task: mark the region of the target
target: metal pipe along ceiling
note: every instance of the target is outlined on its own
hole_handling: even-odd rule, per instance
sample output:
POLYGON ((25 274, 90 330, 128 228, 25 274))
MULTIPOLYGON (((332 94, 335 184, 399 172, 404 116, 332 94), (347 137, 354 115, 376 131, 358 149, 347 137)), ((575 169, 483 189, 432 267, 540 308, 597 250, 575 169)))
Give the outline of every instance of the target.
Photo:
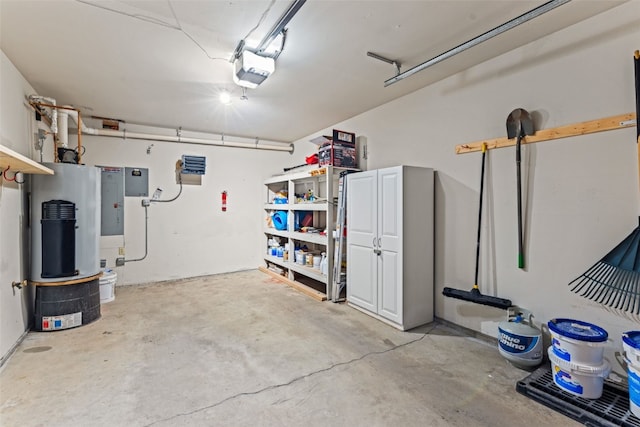
POLYGON ((236 137, 231 140, 221 134, 217 139, 196 138, 192 137, 163 135, 134 132, 129 132, 125 130, 97 129, 82 127, 82 132, 86 134, 92 135, 125 139, 137 139, 167 142, 192 144, 210 146, 221 146, 239 148, 279 151, 293 153, 295 146, 291 143, 282 143, 274 141, 261 141, 258 139, 253 140, 236 137))
MULTIPOLYGON (((144 133, 121 131, 117 130, 89 128, 84 123, 81 118, 79 110, 69 106, 57 106, 54 99, 32 95, 28 98, 31 100, 30 104, 35 107, 36 105, 51 108, 55 113, 58 109, 66 111, 63 119, 65 127, 67 125, 66 116, 71 117, 78 127, 76 131, 78 135, 78 146, 79 152, 81 147, 81 137, 82 133, 92 135, 110 137, 148 140, 214 146, 224 146, 228 147, 277 151, 293 153, 294 149, 293 143, 286 143, 275 141, 262 141, 257 138, 253 140, 248 138, 232 137, 231 141, 223 135, 215 136, 219 139, 213 139, 186 137, 178 135, 172 136, 144 133), (51 103, 47 104, 34 101, 37 99, 45 99, 51 103)), ((63 129, 66 136, 67 129, 63 129)))
POLYGON ((513 28, 531 20, 564 4, 572 0, 552 0, 486 32, 455 47, 420 64, 385 81, 384 86, 386 87, 414 74, 447 59, 513 28))

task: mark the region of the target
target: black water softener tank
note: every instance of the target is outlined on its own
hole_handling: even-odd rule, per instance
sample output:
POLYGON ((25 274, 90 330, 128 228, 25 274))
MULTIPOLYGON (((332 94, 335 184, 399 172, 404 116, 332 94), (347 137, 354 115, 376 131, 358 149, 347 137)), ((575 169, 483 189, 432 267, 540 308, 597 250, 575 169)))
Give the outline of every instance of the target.
POLYGON ((55 278, 72 276, 77 275, 75 255, 76 249, 76 219, 75 215, 76 211, 75 204, 71 202, 63 200, 51 200, 42 203, 42 215, 41 219, 42 235, 42 267, 41 278, 55 278))

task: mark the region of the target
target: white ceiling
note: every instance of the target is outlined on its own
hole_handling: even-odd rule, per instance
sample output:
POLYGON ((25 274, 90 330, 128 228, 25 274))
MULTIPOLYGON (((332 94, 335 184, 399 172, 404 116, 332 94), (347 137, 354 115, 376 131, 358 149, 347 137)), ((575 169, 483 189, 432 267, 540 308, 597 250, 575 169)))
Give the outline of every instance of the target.
POLYGON ((392 100, 517 47, 616 6, 624 1, 575 0, 499 36, 386 88, 382 83, 395 75, 395 67, 365 55, 370 51, 401 62, 404 71, 544 3, 540 1, 428 1, 308 0, 289 23, 287 43, 276 63, 276 72, 257 88, 247 91, 248 101, 239 100, 243 91, 232 83, 232 65, 229 60, 238 42, 246 36, 267 10, 266 17, 248 40, 260 41, 291 3, 286 0, 85 0, 0 0, 0 47, 39 94, 79 107, 84 114, 120 119, 127 122, 281 141, 293 141, 392 100), (219 103, 217 96, 222 90, 232 91, 233 103, 227 107, 219 103))

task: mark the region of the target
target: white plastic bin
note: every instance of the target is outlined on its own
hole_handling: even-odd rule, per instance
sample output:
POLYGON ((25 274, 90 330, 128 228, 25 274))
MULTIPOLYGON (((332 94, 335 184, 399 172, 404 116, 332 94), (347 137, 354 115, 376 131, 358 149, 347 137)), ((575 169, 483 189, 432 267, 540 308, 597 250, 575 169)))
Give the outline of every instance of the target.
POLYGON ((109 269, 105 270, 99 280, 100 296, 100 303, 107 303, 113 301, 115 298, 115 285, 117 281, 117 273, 114 271, 109 269))
POLYGON ((556 354, 551 345, 548 350, 548 355, 551 362, 553 379, 555 384, 565 391, 574 395, 588 399, 597 399, 602 396, 604 380, 609 374, 611 370, 611 366, 605 358, 599 366, 584 365, 565 361, 556 354))
POLYGON ((630 404, 630 410, 635 416, 640 418, 640 331, 631 331, 623 333, 622 337, 625 359, 627 363, 630 404))
POLYGON ((602 366, 605 345, 608 338, 608 333, 602 328, 596 325, 579 320, 558 318, 549 321, 548 326, 550 331, 553 353, 560 359, 566 362, 595 366, 602 366))

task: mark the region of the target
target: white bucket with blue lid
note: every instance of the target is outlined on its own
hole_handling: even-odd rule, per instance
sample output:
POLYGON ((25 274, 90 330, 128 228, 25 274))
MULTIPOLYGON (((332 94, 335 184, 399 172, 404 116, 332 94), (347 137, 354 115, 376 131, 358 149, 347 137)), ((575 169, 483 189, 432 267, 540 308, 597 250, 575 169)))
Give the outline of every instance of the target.
POLYGON ((600 366, 603 362, 604 348, 608 338, 608 333, 602 328, 596 325, 583 321, 571 319, 558 318, 549 321, 548 326, 551 333, 551 340, 553 352, 559 359, 576 364, 583 364, 593 366, 600 366))
POLYGON ((622 340, 624 352, 624 356, 628 363, 632 364, 640 370, 640 331, 629 331, 622 334, 622 340))
POLYGON ((640 331, 631 331, 623 333, 622 338, 625 359, 627 363, 628 373, 628 379, 630 403, 630 410, 635 416, 640 418, 640 331))
POLYGON ((548 355, 551 362, 553 380, 556 385, 562 389, 574 395, 582 397, 586 399, 597 399, 601 397, 603 392, 604 379, 608 376, 611 370, 611 366, 607 360, 604 358, 598 366, 586 365, 566 361, 558 356, 554 351, 554 349, 551 345, 548 350, 548 355))

